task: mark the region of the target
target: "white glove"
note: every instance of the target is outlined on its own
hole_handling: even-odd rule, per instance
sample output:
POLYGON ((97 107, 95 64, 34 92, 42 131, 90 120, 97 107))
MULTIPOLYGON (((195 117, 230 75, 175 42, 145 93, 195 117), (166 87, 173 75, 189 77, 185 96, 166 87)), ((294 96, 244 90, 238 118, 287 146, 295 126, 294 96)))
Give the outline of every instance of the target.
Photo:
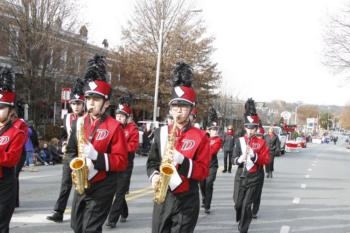
POLYGON ((85 144, 84 147, 84 155, 88 158, 92 160, 96 160, 98 155, 98 153, 95 149, 91 143, 87 143, 89 144, 85 144))
POLYGON ((237 159, 237 162, 241 164, 242 163, 246 160, 243 158, 246 156, 242 155, 237 159))
POLYGON ((173 159, 173 161, 177 163, 178 164, 182 164, 184 160, 184 155, 183 155, 179 152, 176 150, 174 150, 173 159))
POLYGON ((158 174, 154 174, 152 177, 151 181, 152 185, 153 190, 154 189, 158 183, 160 179, 160 175, 158 174))

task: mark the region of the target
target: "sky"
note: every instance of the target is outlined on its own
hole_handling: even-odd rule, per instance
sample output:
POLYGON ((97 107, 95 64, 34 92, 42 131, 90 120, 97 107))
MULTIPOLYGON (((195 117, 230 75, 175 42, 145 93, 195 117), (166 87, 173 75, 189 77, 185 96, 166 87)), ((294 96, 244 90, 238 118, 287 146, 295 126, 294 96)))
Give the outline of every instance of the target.
MULTIPOLYGON (((193 0, 196 10, 201 9, 200 15, 208 27, 208 33, 216 38, 214 45, 216 51, 213 56, 213 61, 217 62, 223 77, 221 90, 225 93, 244 99, 252 97, 257 101, 283 100, 289 102, 298 102, 308 104, 331 105, 344 105, 350 102, 350 82, 345 80, 345 74, 336 74, 322 64, 324 47, 324 36, 330 17, 340 13, 347 5, 346 0, 193 0)), ((103 39, 107 38, 112 47, 120 45, 121 35, 121 29, 132 16, 135 0, 82 0, 80 17, 82 22, 87 24, 89 31, 89 41, 100 46, 103 39)))

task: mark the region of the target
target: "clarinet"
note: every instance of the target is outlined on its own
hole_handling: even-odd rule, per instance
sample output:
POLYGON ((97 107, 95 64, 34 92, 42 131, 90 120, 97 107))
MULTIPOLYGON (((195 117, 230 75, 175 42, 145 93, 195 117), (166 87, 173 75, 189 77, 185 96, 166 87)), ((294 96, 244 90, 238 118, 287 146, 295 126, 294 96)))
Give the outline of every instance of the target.
POLYGON ((251 136, 252 135, 248 134, 248 141, 245 153, 243 164, 243 170, 240 176, 240 178, 245 178, 247 175, 248 171, 246 167, 247 160, 248 154, 250 148, 250 144, 251 136))

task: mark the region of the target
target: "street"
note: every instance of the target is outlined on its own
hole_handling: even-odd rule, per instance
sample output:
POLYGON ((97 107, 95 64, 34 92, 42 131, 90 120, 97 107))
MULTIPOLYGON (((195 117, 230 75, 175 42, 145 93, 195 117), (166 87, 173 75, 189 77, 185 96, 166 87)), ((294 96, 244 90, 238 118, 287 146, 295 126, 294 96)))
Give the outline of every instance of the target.
MULTIPOLYGON (((350 233, 350 151, 341 145, 325 144, 308 144, 308 147, 297 152, 289 153, 275 159, 275 170, 273 179, 265 179, 260 209, 257 219, 252 221, 249 232, 264 233, 286 233, 291 232, 324 233, 350 233)), ((65 215, 63 223, 59 224, 46 220, 46 216, 51 213, 58 195, 62 169, 61 165, 38 167, 38 172, 23 171, 20 175, 20 208, 16 209, 12 219, 10 233, 34 233, 54 232, 58 233, 71 232, 70 223, 70 210, 72 194, 65 215)), ((152 206, 152 197, 153 193, 146 175, 145 169, 146 157, 136 157, 134 170, 131 183, 131 191, 128 197, 130 215, 126 223, 118 223, 116 228, 112 230, 104 228, 104 232, 137 233, 147 233, 151 231, 152 206)), ((223 156, 220 152, 219 157, 220 165, 214 191, 211 213, 207 215, 201 210, 195 233, 209 233, 218 232, 227 233, 238 232, 237 225, 234 221, 233 202, 232 198, 234 173, 222 173, 223 156)))

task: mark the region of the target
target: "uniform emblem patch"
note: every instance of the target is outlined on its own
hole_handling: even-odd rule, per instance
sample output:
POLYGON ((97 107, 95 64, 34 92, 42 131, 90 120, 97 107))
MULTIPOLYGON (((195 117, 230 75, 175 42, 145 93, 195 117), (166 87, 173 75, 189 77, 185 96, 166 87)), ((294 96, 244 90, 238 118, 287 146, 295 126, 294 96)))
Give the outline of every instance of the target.
POLYGON ((89 82, 89 84, 88 84, 91 90, 95 90, 97 87, 96 83, 94 82, 89 82))
POLYGON ((184 140, 183 141, 183 146, 182 144, 181 150, 185 151, 192 150, 190 149, 194 148, 195 144, 195 141, 186 139, 184 140))
POLYGON ((98 129, 97 132, 96 141, 103 140, 107 138, 109 134, 109 131, 105 129, 98 129))
POLYGON ((176 93, 178 97, 182 97, 184 95, 184 91, 178 86, 176 86, 174 90, 175 90, 175 94, 176 93))
POLYGON ((0 139, 0 145, 6 145, 9 141, 9 137, 7 136, 1 136, 0 139))
POLYGON ((260 144, 258 143, 253 143, 252 146, 253 149, 256 149, 260 147, 260 144))

